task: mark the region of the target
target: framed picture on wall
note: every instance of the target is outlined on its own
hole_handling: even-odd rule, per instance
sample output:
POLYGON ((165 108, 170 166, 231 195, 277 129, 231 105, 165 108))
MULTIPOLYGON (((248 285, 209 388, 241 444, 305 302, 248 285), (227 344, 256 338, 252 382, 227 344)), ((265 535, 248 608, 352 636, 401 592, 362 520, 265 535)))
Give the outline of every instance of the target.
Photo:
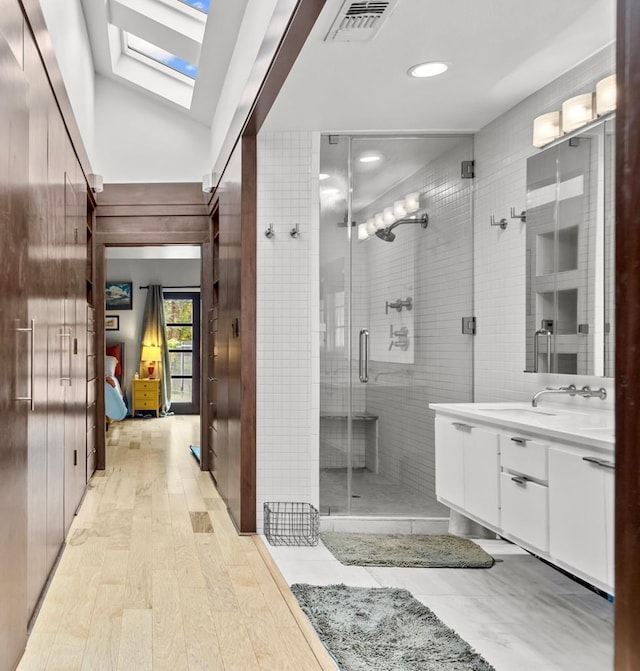
POLYGON ((106 310, 132 310, 132 282, 112 282, 106 281, 106 310))
POLYGON ((105 331, 119 331, 119 315, 105 315, 105 331))

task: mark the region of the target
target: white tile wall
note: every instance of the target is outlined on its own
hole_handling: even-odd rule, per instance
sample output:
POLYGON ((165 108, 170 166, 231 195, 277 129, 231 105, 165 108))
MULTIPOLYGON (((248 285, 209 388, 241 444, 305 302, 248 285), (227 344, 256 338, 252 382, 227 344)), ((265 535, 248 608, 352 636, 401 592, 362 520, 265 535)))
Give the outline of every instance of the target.
POLYGON ((258 142, 257 334, 257 529, 262 530, 264 501, 302 501, 318 506, 319 488, 318 438, 319 432, 319 334, 318 202, 317 179, 319 160, 319 136, 309 133, 261 133, 258 142), (263 233, 272 223, 276 235, 269 240, 263 233), (299 238, 292 238, 289 233, 297 223, 301 232, 299 238))

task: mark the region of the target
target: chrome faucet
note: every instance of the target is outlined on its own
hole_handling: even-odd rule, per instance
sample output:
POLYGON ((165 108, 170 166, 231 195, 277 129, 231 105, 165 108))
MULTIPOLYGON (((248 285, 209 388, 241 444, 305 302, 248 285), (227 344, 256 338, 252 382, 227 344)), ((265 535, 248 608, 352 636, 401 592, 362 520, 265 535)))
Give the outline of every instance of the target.
POLYGON ((577 389, 575 385, 572 384, 566 387, 561 387, 556 389, 548 387, 537 392, 532 399, 532 406, 537 407, 539 397, 545 394, 567 394, 571 396, 579 395, 585 398, 596 397, 600 398, 602 400, 606 399, 607 393, 605 388, 601 388, 597 390, 592 390, 590 386, 586 385, 579 389, 577 389))

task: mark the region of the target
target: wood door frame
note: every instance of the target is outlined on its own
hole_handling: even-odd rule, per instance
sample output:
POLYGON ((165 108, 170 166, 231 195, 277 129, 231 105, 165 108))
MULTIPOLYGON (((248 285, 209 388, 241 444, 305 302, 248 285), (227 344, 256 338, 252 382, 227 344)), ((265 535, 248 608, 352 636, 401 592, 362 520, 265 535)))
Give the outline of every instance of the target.
POLYGON ((640 637, 638 633, 637 615, 640 598, 640 572, 638 565, 640 554, 640 452, 638 444, 640 433, 640 363, 639 349, 640 337, 640 191, 637 184, 640 171, 640 0, 618 0, 617 55, 618 98, 616 128, 616 382, 616 428, 615 531, 615 671, 633 671, 640 668, 640 637))

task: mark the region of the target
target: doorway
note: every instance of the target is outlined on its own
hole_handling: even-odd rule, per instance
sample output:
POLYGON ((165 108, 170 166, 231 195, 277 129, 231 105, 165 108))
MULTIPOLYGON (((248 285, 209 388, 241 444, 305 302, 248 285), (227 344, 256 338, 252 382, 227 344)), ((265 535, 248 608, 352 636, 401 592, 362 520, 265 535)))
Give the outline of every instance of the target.
POLYGON ((200 414, 200 293, 193 291, 181 292, 168 290, 163 292, 164 301, 167 341, 169 347, 171 402, 171 410, 176 414, 200 414))

